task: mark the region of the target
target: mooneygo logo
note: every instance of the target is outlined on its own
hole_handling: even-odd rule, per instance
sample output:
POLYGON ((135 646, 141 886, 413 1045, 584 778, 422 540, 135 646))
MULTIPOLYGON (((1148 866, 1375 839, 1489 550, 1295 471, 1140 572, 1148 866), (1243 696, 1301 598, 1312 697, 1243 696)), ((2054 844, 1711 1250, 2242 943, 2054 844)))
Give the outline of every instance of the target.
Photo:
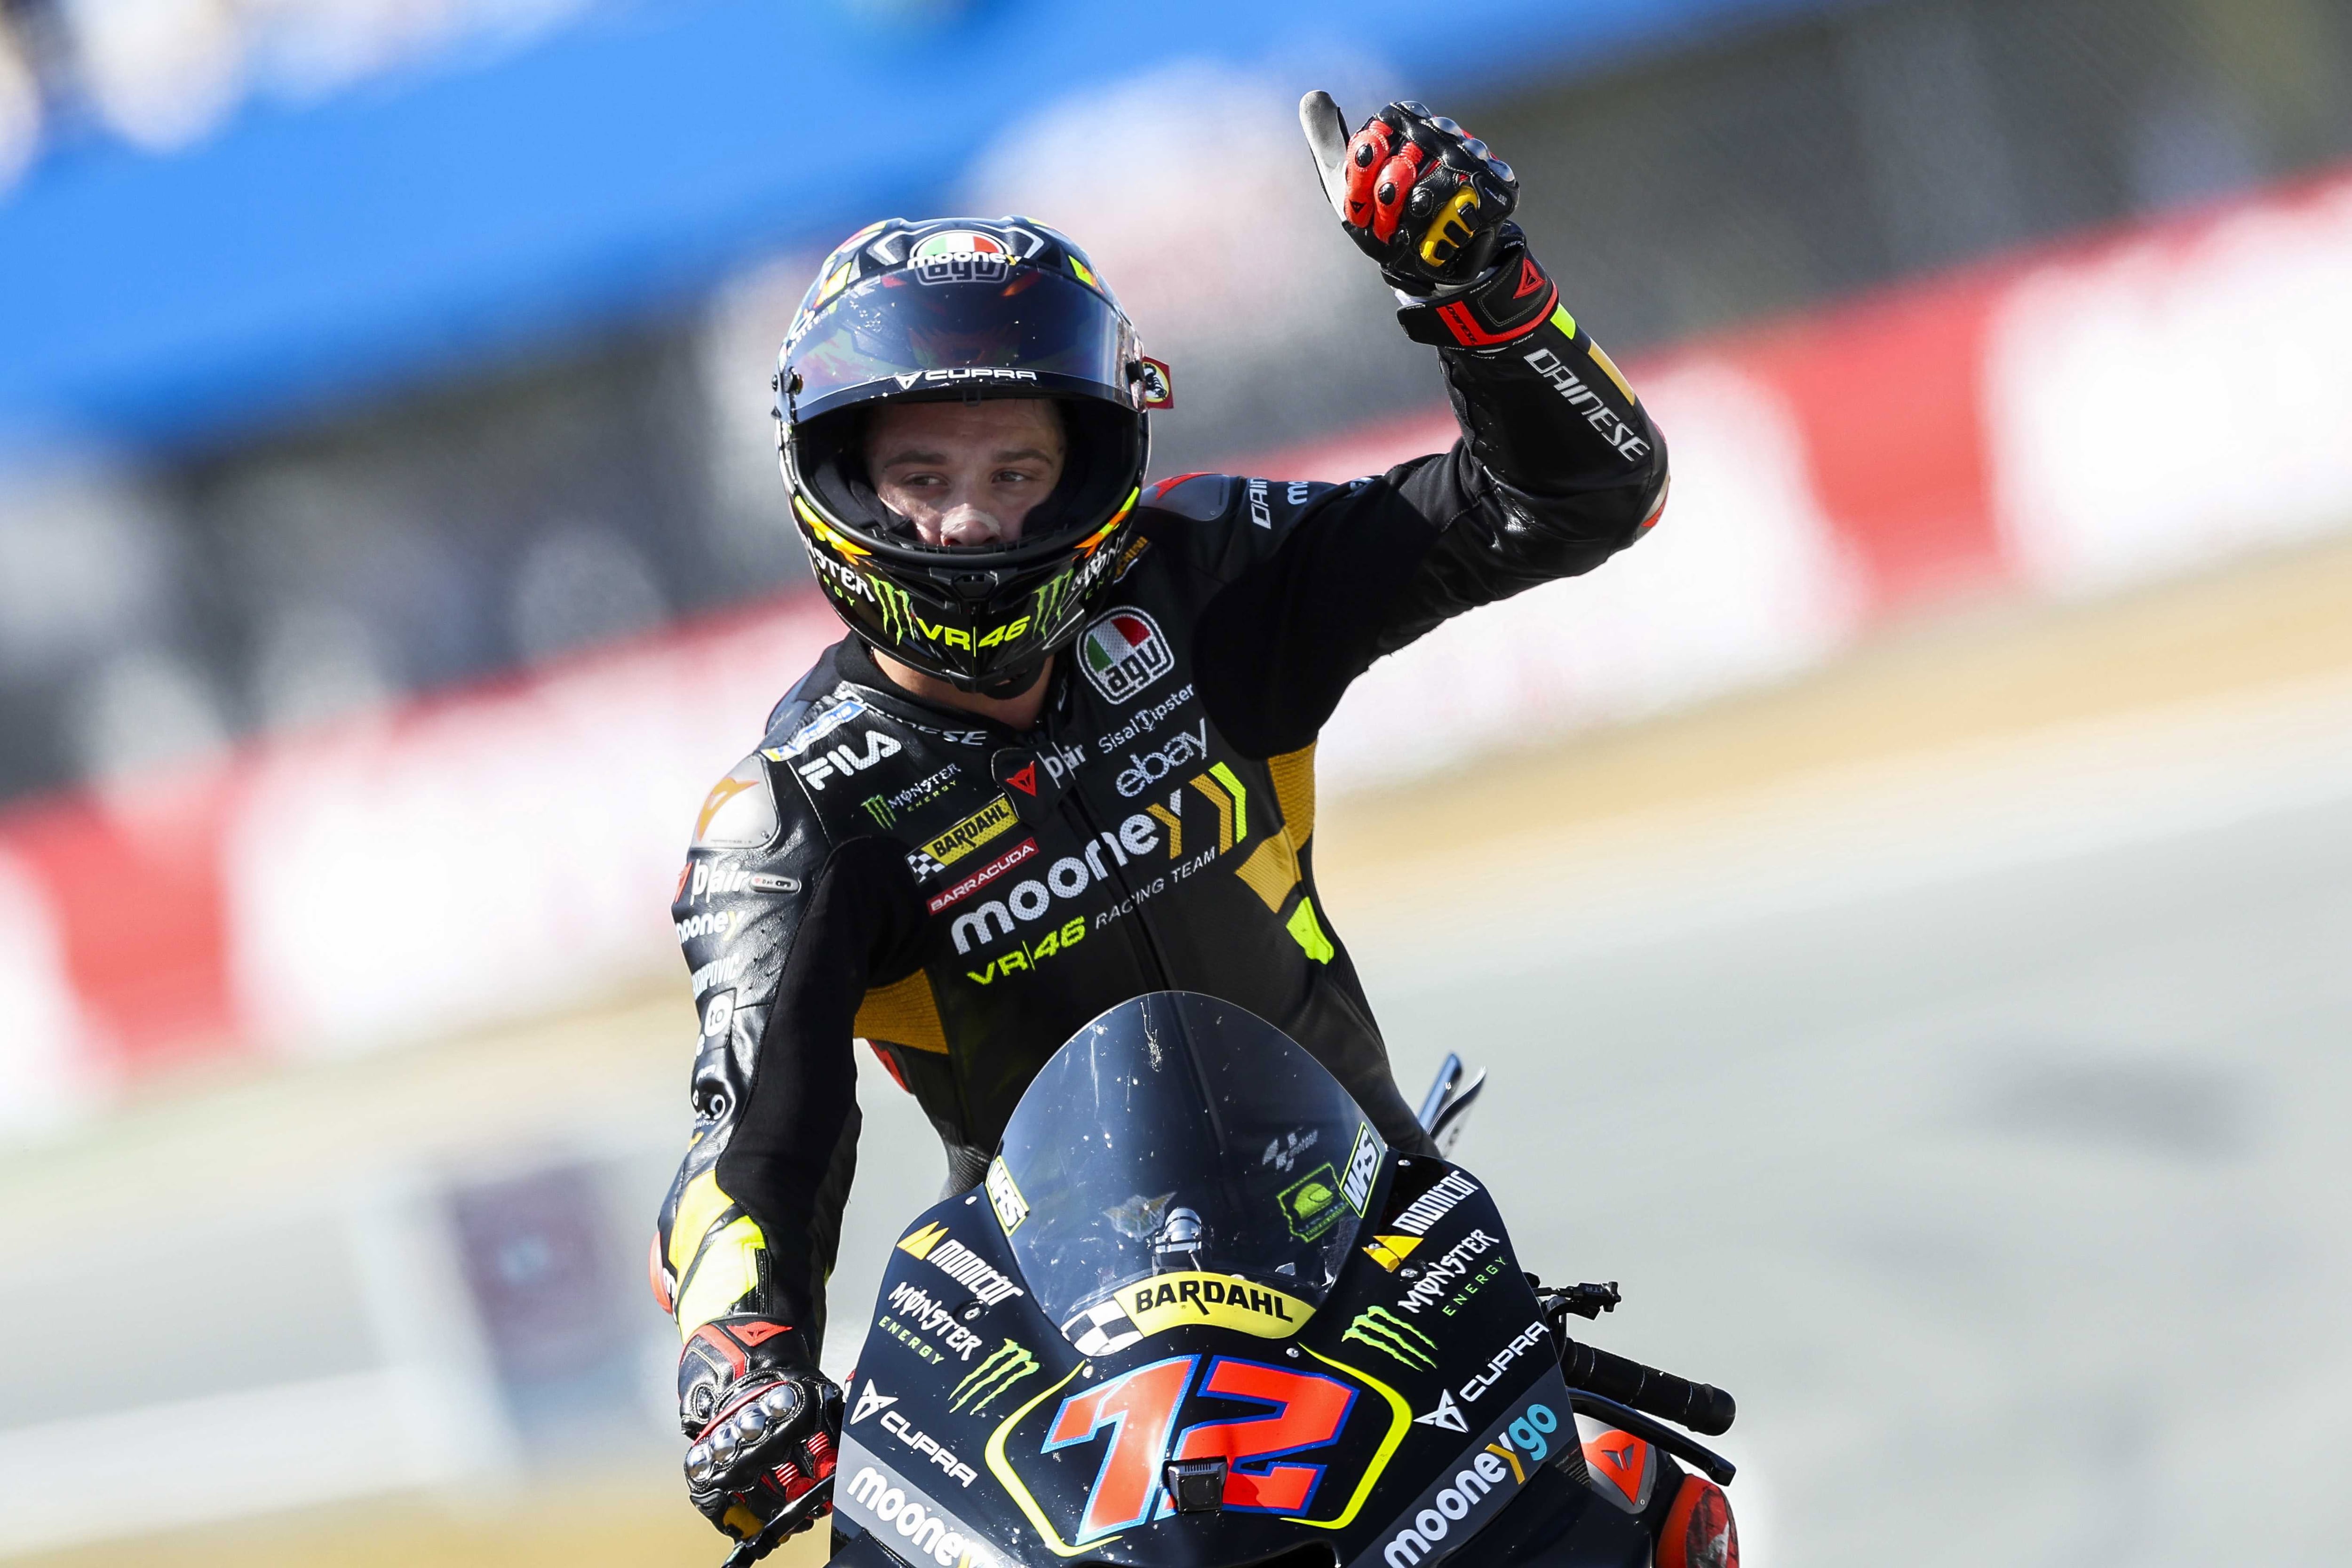
POLYGON ((1481 1529, 1503 1510, 1533 1471, 1551 1455, 1566 1404, 1563 1388, 1538 1388, 1537 1396, 1506 1414, 1483 1434, 1479 1446, 1465 1458, 1455 1473, 1423 1493, 1414 1508, 1402 1516, 1382 1552, 1385 1568, 1412 1568, 1481 1529))

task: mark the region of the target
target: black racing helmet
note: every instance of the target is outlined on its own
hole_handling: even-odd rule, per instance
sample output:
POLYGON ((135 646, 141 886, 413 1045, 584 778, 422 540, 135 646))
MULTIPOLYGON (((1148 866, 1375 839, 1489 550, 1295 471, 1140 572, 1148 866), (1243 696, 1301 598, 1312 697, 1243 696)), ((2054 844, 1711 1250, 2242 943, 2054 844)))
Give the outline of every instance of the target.
POLYGON ((1141 356, 1131 324, 1076 245, 1042 224, 1009 219, 883 220, 851 236, 821 266, 780 353, 777 382, 780 459, 796 525, 817 577, 841 616, 870 646, 962 688, 999 696, 1025 688, 1049 653, 1073 640, 1131 543, 1148 448, 1145 410, 1169 405, 1164 367, 1141 356), (930 546, 877 496, 862 456, 866 416, 879 404, 1012 396, 1056 398, 1068 437, 1065 468, 1053 491, 1030 512, 1016 542, 982 546, 930 546))

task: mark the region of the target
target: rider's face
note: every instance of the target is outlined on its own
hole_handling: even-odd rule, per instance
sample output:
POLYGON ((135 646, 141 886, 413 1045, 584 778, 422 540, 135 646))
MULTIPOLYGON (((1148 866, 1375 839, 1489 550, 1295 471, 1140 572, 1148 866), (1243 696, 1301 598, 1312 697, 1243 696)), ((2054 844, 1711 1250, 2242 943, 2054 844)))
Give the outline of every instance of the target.
POLYGON ((887 506, 911 521, 925 543, 969 546, 1016 542, 1029 511, 1053 489, 1063 468, 1066 446, 1059 412, 1045 398, 989 399, 975 404, 931 403, 885 405, 871 416, 866 431, 866 459, 877 493, 887 506))

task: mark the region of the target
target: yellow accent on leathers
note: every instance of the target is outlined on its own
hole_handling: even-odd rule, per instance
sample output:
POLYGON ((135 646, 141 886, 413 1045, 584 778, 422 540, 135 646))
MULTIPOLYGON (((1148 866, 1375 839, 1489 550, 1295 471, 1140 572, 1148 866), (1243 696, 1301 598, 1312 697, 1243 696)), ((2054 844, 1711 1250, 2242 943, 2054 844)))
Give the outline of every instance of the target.
POLYGON ((1315 744, 1311 743, 1301 750, 1276 756, 1267 762, 1282 817, 1294 845, 1302 848, 1314 832, 1316 810, 1316 787, 1314 769, 1315 744))
POLYGON ((1271 910, 1276 913, 1300 879, 1297 858, 1286 826, 1264 840, 1236 870, 1236 874, 1271 910))
POLYGON ((682 1280, 706 1234, 723 1213, 733 1206, 733 1202, 718 1184, 714 1170, 707 1170, 688 1183, 681 1194, 668 1236, 667 1258, 673 1270, 682 1280))
POLYGON ((903 981, 865 994, 854 1023, 854 1032, 858 1037, 943 1055, 950 1051, 944 1027, 928 974, 919 970, 903 981))
POLYGON ((701 1325, 726 1314, 759 1284, 758 1259, 765 1241, 755 1222, 742 1215, 717 1232, 703 1245, 679 1292, 677 1319, 682 1341, 701 1325))

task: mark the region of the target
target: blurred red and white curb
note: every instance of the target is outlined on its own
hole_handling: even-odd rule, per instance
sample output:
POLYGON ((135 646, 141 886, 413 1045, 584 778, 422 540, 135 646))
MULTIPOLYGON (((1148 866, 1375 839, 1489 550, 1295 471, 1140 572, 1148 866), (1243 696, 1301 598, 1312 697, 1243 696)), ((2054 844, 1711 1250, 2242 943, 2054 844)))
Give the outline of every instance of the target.
MULTIPOLYGON (((1644 543, 1592 577, 1548 586, 1457 622, 1373 669, 1328 729, 1319 757, 1328 790, 1446 771, 1478 752, 1668 708, 1818 663, 1873 625, 1969 595, 2089 595, 2343 527, 2352 504, 2352 171, 1966 271, 1674 353, 1633 369, 1669 441, 1675 479, 1667 515, 1644 543)), ((666 910, 694 811, 709 784, 750 748, 773 700, 839 629, 824 605, 805 595, 301 739, 264 744, 198 773, 28 805, 0 818, 0 1129, 31 1134, 191 1061, 347 1053, 594 1000, 677 963, 666 910)), ((1439 412, 1240 465, 1277 477, 1347 479, 1444 445, 1454 427, 1439 412)))

